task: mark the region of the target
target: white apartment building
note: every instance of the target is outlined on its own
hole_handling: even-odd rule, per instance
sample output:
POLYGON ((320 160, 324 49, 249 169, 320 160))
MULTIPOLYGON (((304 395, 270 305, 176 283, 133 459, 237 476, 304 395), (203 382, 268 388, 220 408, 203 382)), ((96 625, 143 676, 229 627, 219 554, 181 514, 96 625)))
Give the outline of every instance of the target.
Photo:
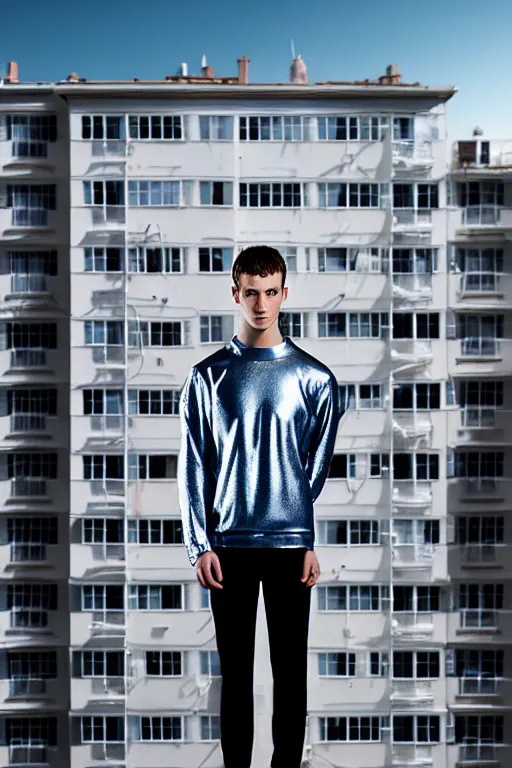
MULTIPOLYGON (((313 594, 310 630, 308 721, 303 768, 472 768, 512 764, 512 566, 508 549, 512 538, 512 383, 512 141, 489 141, 478 135, 457 145, 447 160, 445 105, 456 89, 404 84, 394 67, 376 82, 308 84, 302 62, 294 61, 291 83, 249 85, 245 57, 235 78, 216 78, 206 65, 198 79, 185 74, 159 82, 86 82, 75 75, 58 83, 20 83, 14 66, 0 89, 0 340, 0 531, 0 671, 0 755, 4 766, 152 768, 223 768, 219 737, 219 668, 208 592, 202 590, 183 546, 176 480, 180 435, 178 402, 189 367, 230 340, 237 331, 238 306, 231 299, 231 265, 240 248, 257 242, 277 246, 287 261, 289 297, 282 308, 280 330, 334 370, 347 401, 329 477, 316 504, 316 549, 323 572, 313 594)), ((257 627, 254 767, 270 765, 272 682, 262 602, 257 627)))

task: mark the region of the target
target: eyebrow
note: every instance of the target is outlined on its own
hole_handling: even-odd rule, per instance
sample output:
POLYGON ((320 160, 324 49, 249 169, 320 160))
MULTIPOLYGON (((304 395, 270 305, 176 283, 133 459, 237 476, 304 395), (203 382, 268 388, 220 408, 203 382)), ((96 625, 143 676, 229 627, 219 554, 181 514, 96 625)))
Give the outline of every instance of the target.
MULTIPOLYGON (((272 291, 270 290, 278 291, 279 289, 279 287, 272 287, 268 289, 267 288, 265 292, 272 291)), ((259 292, 254 288, 246 288, 244 292, 253 291, 259 292)))

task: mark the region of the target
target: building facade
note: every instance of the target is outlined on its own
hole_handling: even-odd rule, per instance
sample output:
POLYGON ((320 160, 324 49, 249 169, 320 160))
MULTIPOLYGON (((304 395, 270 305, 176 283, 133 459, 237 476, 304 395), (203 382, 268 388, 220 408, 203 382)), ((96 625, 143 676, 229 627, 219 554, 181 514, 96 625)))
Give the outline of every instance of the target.
MULTIPOLYGON (((403 85, 394 69, 376 83, 247 85, 247 59, 240 60, 239 77, 217 81, 207 68, 203 80, 185 76, 158 83, 83 83, 77 76, 53 84, 5 83, 0 87, 0 218, 2 363, 0 374, 2 490, 0 749, 5 765, 96 766, 222 768, 219 740, 219 667, 208 592, 202 591, 183 545, 175 475, 180 444, 179 395, 189 368, 236 334, 238 309, 231 296, 231 262, 242 247, 260 242, 278 247, 287 262, 289 297, 282 307, 279 329, 333 370, 347 398, 329 478, 316 504, 316 547, 322 573, 313 595, 310 631, 308 722, 303 767, 415 768, 510 764, 509 729, 512 724, 512 570, 509 557, 512 455, 511 450, 512 144, 475 138, 459 143, 447 160, 445 105, 455 89, 403 85)), ((272 684, 263 608, 259 606, 255 674, 255 766, 270 764, 272 684)))

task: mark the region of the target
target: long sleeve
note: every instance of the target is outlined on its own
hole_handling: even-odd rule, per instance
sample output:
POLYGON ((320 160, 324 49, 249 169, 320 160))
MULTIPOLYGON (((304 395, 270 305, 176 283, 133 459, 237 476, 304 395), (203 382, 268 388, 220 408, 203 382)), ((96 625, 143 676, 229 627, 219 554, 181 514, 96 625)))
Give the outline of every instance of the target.
POLYGON ((201 554, 212 549, 207 533, 208 523, 212 511, 216 487, 216 478, 212 468, 216 453, 213 437, 207 418, 206 410, 209 400, 206 384, 194 366, 190 371, 181 393, 179 407, 181 430, 181 446, 177 467, 177 479, 179 503, 182 518, 184 542, 190 562, 194 566, 201 554))
POLYGON ((307 473, 312 491, 313 502, 317 499, 321 492, 327 478, 332 460, 339 423, 344 411, 344 399, 340 392, 335 376, 331 373, 329 381, 322 391, 316 404, 315 424, 308 455, 307 473))

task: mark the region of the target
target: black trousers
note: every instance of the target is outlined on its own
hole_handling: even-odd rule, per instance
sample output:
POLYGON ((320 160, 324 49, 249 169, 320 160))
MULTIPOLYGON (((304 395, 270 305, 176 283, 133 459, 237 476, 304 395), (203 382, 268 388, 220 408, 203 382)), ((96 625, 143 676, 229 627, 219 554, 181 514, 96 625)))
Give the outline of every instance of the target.
POLYGON ((273 700, 272 733, 274 747, 271 768, 300 768, 304 743, 307 709, 307 652, 311 595, 311 588, 300 581, 303 571, 305 548, 254 548, 214 547, 222 568, 224 590, 211 589, 211 603, 222 677, 220 718, 221 744, 225 768, 250 768, 254 734, 254 715, 253 682, 256 622, 259 589, 262 582, 273 676, 273 700))

